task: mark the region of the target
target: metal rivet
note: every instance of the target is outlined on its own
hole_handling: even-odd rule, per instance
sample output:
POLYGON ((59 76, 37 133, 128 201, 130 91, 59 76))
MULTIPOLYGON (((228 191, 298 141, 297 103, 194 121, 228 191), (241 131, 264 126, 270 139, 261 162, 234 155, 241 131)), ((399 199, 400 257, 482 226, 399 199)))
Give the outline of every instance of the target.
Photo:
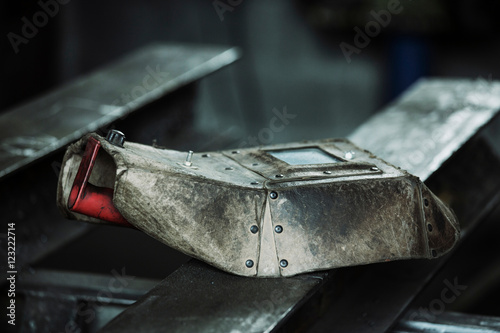
POLYGON ((428 227, 428 231, 431 232, 432 232, 433 228, 434 227, 430 224, 428 224, 427 227, 428 227))
POLYGON ((278 174, 274 176, 277 178, 282 178, 285 176, 282 174, 278 174))
POLYGON ((259 230, 258 226, 256 225, 252 225, 250 229, 250 231, 254 234, 256 234, 259 230))
POLYGON ((354 151, 347 151, 345 152, 344 153, 344 158, 348 160, 350 160, 354 159, 354 158, 356 154, 354 151))
POLYGON ((286 268, 288 265, 288 261, 284 259, 280 261, 280 266, 284 268, 286 268))
POLYGON ((234 170, 234 168, 232 167, 226 167, 225 170, 234 170))
POLYGON ((234 151, 232 151, 232 154, 238 154, 241 152, 237 150, 234 151))
POLYGON ((204 158, 206 158, 210 157, 210 154, 202 154, 203 159, 204 158))
POLYGON ((271 199, 275 199, 278 198, 278 193, 274 191, 272 191, 269 195, 271 199))
POLYGON ((252 166, 256 166, 260 164, 258 163, 252 163, 252 166))
POLYGON ((246 267, 250 268, 253 267, 254 263, 253 260, 247 260, 245 264, 246 266, 246 267))
POLYGON ((125 141, 125 137, 124 133, 114 129, 110 130, 109 130, 107 134, 106 139, 108 142, 116 146, 123 148, 124 143, 125 141))
POLYGON ((192 161, 193 151, 189 150, 191 151, 188 151, 185 162, 183 163, 187 166, 191 166, 192 165, 192 161))
POLYGON ((429 202, 428 199, 424 198, 424 204, 427 208, 429 206, 429 202))
POLYGON ((373 171, 379 171, 379 168, 377 167, 371 167, 370 170, 373 171))
POLYGON ((433 257, 437 257, 437 253, 436 250, 432 250, 432 255, 433 257))
POLYGON ((277 225, 276 227, 275 225, 275 232, 277 233, 281 233, 283 231, 283 227, 281 225, 277 225))
POLYGON ((255 181, 251 182, 251 185, 257 185, 260 183, 258 181, 255 181))
POLYGON ((333 173, 330 171, 324 171, 323 173, 329 175, 333 173))

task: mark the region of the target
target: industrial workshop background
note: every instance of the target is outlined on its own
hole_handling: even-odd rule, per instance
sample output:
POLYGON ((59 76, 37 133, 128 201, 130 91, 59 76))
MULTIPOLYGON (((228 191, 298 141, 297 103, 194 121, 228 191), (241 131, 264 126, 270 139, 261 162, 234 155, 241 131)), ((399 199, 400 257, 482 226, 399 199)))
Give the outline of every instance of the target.
MULTIPOLYGON (((149 0, 111 1, 53 0, 27 1, 2 1, 0 5, 1 47, 0 114, 69 84, 79 77, 92 73, 141 48, 156 43, 237 47, 242 59, 202 79, 186 89, 174 92, 168 106, 168 114, 155 110, 148 115, 160 119, 155 126, 154 120, 123 119, 123 129, 130 129, 130 140, 148 144, 155 143, 172 149, 202 151, 347 136, 370 117, 423 77, 468 78, 485 85, 500 78, 500 2, 484 0, 310 0, 211 0, 171 1, 149 0)), ((152 287, 190 259, 145 236, 112 227, 103 227, 77 238, 70 244, 60 244, 48 250, 47 254, 26 266, 25 270, 63 271, 110 275, 111 270, 127 267, 126 274, 150 281, 152 287)), ((500 284, 491 283, 486 296, 472 307, 476 314, 500 317, 500 284)), ((29 200, 21 204, 9 204, 7 216, 22 219, 31 206, 29 200)), ((119 306, 102 315, 89 331, 103 326, 124 308, 119 306)), ((152 64, 143 74, 156 76, 159 85, 167 74, 152 64)), ((143 88, 110 98, 126 102, 149 89, 143 88)), ((56 171, 63 154, 58 150, 47 161, 47 168, 56 171)), ((493 138, 499 138, 500 125, 498 120, 486 129, 493 138)), ((2 198, 19 194, 9 186, 1 185, 2 198)), ((46 184, 56 186, 57 176, 47 176, 46 184)), ((500 153, 500 142, 493 141, 493 149, 500 153)), ((499 252, 486 254, 498 262, 499 252)), ((486 270, 481 277, 487 280, 490 273, 486 270)), ((483 243, 496 241, 489 237, 483 243)), ((1 218, 3 228, 8 221, 1 218)), ((500 216, 497 208, 494 220, 500 216)), ((70 225, 78 225, 73 221, 66 221, 70 225)))
POLYGON ((355 26, 364 31, 366 24, 376 19, 369 12, 385 10, 391 1, 284 1, 232 1, 234 6, 225 1, 194 1, 60 1, 58 12, 25 41, 19 43, 15 52, 6 34, 13 32, 22 38, 23 17, 32 22, 34 14, 44 9, 37 1, 2 2, 2 70, 0 108, 6 109, 96 69, 139 47, 158 41, 239 46, 244 55, 237 64, 204 80, 194 107, 195 113, 194 131, 202 133, 227 145, 236 145, 252 136, 269 144, 269 135, 258 136, 261 128, 268 128, 273 108, 280 110, 286 107, 289 113, 297 115, 282 131, 273 133, 272 142, 345 136, 370 115, 391 100, 420 77, 427 76, 494 79, 500 77, 499 53, 500 25, 497 14, 500 10, 499 2, 466 0, 454 1, 402 1, 397 14, 393 14, 386 26, 347 61, 340 46, 342 42, 355 46, 355 26))

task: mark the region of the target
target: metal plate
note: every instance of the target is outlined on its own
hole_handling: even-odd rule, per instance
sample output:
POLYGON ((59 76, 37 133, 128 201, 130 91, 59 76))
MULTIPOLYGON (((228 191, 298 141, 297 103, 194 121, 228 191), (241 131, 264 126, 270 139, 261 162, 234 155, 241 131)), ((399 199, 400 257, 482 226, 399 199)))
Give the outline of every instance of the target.
POLYGON ((500 108, 500 82, 488 82, 484 80, 466 80, 422 79, 398 99, 395 103, 371 118, 347 138, 383 159, 410 172, 424 180, 428 178, 462 146, 483 127, 492 120, 500 108))
POLYGON ((236 48, 186 45, 163 45, 159 44, 144 48, 104 69, 95 72, 49 94, 0 115, 0 178, 58 149, 88 133, 103 127, 178 88, 201 78, 239 59, 239 52, 236 48))

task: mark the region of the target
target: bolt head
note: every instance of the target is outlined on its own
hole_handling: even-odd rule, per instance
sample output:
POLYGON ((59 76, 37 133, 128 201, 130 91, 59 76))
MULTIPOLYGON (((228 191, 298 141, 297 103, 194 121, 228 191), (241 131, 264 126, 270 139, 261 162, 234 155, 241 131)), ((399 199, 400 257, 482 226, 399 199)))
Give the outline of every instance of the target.
POLYGON ((344 153, 344 157, 346 160, 350 160, 354 159, 354 158, 356 154, 354 151, 347 151, 344 153))
POLYGON ((333 173, 330 171, 324 171, 323 173, 329 175, 333 173))
POLYGON ((379 168, 377 167, 371 167, 370 170, 373 171, 379 171, 379 168))
POLYGON ((278 193, 274 191, 272 191, 269 195, 269 196, 271 199, 275 199, 278 198, 278 193))
POLYGON ((284 259, 283 258, 280 262, 280 265, 282 268, 286 268, 288 265, 288 261, 284 259))
POLYGON ((256 225, 252 225, 250 229, 250 231, 254 234, 256 234, 259 230, 258 226, 256 225))
POLYGON ((111 130, 109 130, 106 137, 106 140, 110 143, 116 146, 123 148, 123 147, 125 140, 125 134, 120 131, 113 129, 111 130))
POLYGON ((247 260, 245 264, 246 266, 246 267, 250 268, 253 267, 254 263, 253 260, 249 260, 251 259, 247 260))
POLYGON ((283 227, 281 225, 277 225, 276 227, 275 225, 275 232, 277 233, 281 233, 283 231, 283 227))
POLYGON ((277 178, 282 178, 285 176, 282 174, 278 174, 274 176, 277 178))

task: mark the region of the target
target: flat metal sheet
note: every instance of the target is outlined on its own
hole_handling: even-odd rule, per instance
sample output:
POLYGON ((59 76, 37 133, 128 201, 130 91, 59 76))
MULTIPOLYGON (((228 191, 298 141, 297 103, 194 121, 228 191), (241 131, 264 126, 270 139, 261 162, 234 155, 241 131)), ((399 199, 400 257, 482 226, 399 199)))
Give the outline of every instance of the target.
POLYGON ((391 105, 381 112, 372 117, 348 137, 353 142, 370 151, 379 157, 417 176, 424 180, 428 178, 462 146, 475 134, 495 117, 500 109, 500 82, 494 82, 483 80, 423 79, 418 82, 391 105))
POLYGON ((187 45, 166 45, 158 44, 146 47, 104 69, 95 72, 49 94, 6 112, 0 115, 0 178, 58 149, 88 133, 103 127, 178 88, 195 81, 239 59, 240 53, 237 48, 187 45))

